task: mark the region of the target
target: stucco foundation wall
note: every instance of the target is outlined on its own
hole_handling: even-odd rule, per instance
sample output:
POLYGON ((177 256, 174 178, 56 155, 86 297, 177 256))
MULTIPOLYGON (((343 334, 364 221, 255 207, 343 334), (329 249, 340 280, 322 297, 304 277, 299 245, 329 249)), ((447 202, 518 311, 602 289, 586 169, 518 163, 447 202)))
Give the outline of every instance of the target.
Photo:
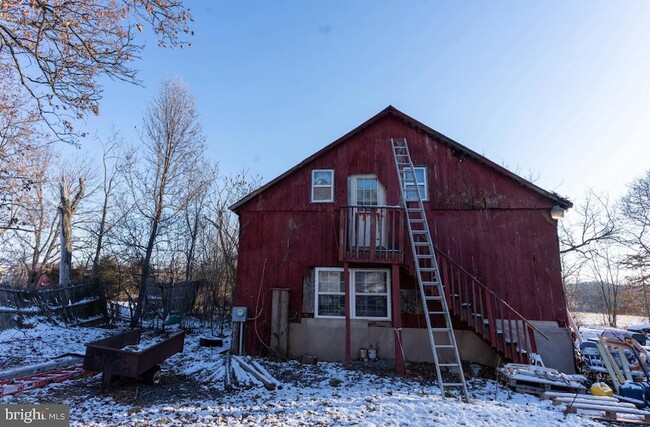
POLYGON ((538 352, 541 356, 546 367, 554 368, 561 372, 569 374, 575 373, 575 369, 573 347, 569 328, 563 328, 558 326, 557 322, 549 321, 531 321, 530 323, 544 334, 548 340, 539 334, 534 334, 538 352))
MULTIPOLYGON (((289 329, 289 358, 298 358, 305 354, 313 355, 324 361, 342 361, 345 357, 345 321, 341 319, 303 319, 302 323, 291 323, 289 329)), ((351 355, 353 359, 358 357, 360 348, 369 348, 372 344, 378 351, 378 357, 382 359, 395 359, 394 331, 391 325, 381 326, 370 326, 366 320, 351 320, 351 355)), ((456 337, 459 348, 461 359, 495 367, 499 359, 497 354, 483 341, 471 331, 456 331, 456 337)), ((411 362, 433 362, 426 329, 416 328, 404 328, 402 332, 402 346, 405 360, 411 362)))

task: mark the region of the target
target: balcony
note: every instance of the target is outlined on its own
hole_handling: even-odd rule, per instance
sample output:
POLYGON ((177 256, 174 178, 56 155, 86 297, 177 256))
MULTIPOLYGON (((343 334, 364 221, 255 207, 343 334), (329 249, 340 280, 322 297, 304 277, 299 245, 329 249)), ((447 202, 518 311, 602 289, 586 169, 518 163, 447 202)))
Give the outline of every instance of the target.
POLYGON ((405 226, 402 208, 397 207, 375 206, 342 206, 340 210, 340 235, 339 258, 340 262, 349 262, 391 264, 403 263, 404 257, 405 226))

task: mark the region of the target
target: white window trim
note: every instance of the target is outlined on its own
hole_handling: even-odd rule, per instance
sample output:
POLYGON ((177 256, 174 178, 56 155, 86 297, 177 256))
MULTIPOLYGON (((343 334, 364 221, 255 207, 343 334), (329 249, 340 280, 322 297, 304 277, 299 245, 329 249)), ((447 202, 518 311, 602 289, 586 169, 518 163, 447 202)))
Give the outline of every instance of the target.
POLYGON ((334 188, 335 174, 334 169, 313 169, 311 177, 311 192, 310 190, 311 195, 310 199, 311 203, 334 203, 334 188), (330 172, 332 177, 331 185, 315 185, 315 176, 316 172, 330 172), (314 188, 331 188, 331 196, 329 200, 314 200, 314 188))
MULTIPOLYGON (((429 199, 428 184, 428 168, 425 166, 414 166, 413 169, 416 170, 422 169, 424 172, 424 182, 422 183, 424 187, 424 197, 421 199, 424 201, 428 201, 429 199)), ((416 179, 416 183, 418 187, 419 190, 419 185, 417 182, 417 174, 415 174, 416 179)), ((410 198, 409 201, 413 201, 410 198)), ((405 190, 406 192, 406 187, 405 190)))
MULTIPOLYGON (((345 315, 341 316, 335 316, 319 315, 318 311, 319 305, 319 296, 321 293, 319 291, 319 276, 320 272, 342 272, 345 270, 343 268, 333 267, 319 267, 315 269, 315 284, 314 288, 315 292, 314 291, 315 295, 314 302, 315 300, 314 315, 315 318, 325 318, 336 319, 345 318, 345 315)), ((321 294, 327 295, 345 295, 345 292, 340 293, 324 292, 321 294)))
POLYGON ((390 321, 392 318, 391 293, 391 279, 390 270, 384 269, 350 269, 350 282, 351 312, 351 319, 363 319, 375 321, 390 321), (387 317, 379 317, 357 316, 356 313, 356 293, 355 272, 377 272, 380 271, 386 273, 386 294, 360 294, 363 295, 372 295, 376 296, 381 295, 386 295, 387 303, 387 317))
MULTIPOLYGON (((349 294, 351 301, 350 300, 351 319, 361 319, 373 321, 388 321, 392 320, 391 277, 390 270, 386 269, 379 269, 363 268, 361 269, 349 269, 350 279, 350 290, 349 294), (387 302, 387 317, 378 317, 356 316, 355 272, 376 272, 378 271, 385 272, 387 281, 387 290, 386 294, 387 302)), ((338 267, 315 267, 314 302, 314 318, 335 319, 344 319, 346 315, 340 316, 333 316, 321 315, 318 313, 319 301, 319 276, 320 272, 343 272, 345 269, 338 267)), ((322 295, 345 295, 345 292, 339 293, 327 292, 323 292, 322 295)), ((383 294, 362 294, 365 295, 385 295, 383 294)))

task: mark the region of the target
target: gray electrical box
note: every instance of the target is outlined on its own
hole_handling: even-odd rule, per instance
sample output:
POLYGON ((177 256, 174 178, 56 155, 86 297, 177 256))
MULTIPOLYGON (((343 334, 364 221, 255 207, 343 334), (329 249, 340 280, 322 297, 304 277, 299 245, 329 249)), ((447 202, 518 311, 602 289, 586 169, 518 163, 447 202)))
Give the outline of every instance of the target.
POLYGON ((245 322, 247 319, 247 307, 233 307, 232 310, 232 321, 235 322, 245 322))

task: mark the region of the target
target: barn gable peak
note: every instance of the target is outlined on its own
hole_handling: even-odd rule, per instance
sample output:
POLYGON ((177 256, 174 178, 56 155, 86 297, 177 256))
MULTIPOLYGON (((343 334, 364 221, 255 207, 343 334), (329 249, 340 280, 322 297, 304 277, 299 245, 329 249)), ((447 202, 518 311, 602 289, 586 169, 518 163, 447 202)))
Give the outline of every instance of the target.
POLYGON ((571 202, 555 193, 547 191, 470 149, 407 115, 390 104, 389 106, 357 127, 307 158, 298 164, 230 206, 231 210, 237 212, 249 201, 284 179, 292 175, 316 159, 332 150, 379 121, 387 117, 393 117, 413 128, 433 138, 450 147, 456 155, 471 158, 483 165, 515 181, 519 184, 551 200, 565 210, 573 206, 571 202))

